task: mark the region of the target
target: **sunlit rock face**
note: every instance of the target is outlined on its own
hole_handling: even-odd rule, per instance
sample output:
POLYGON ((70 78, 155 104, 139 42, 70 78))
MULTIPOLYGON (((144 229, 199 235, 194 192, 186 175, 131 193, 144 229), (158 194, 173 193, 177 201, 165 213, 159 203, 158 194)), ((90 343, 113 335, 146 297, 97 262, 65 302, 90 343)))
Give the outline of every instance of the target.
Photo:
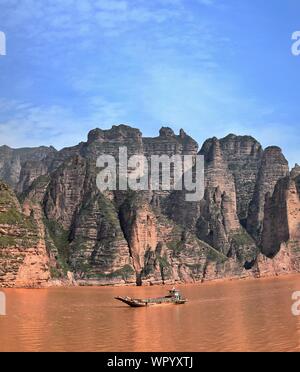
POLYGON ((39 286, 48 281, 50 278, 49 257, 46 248, 43 231, 44 227, 40 216, 33 206, 28 206, 27 213, 23 211, 19 202, 10 187, 0 181, 0 287, 34 287, 39 286))
POLYGON ((282 243, 289 243, 289 245, 297 245, 300 241, 300 175, 297 169, 293 169, 289 176, 281 179, 277 182, 273 195, 267 193, 264 214, 264 221, 262 239, 262 252, 269 257, 273 257, 277 255, 281 248, 282 243))
POLYGON ((248 215, 249 205, 253 197, 255 186, 263 155, 263 149, 259 142, 250 136, 238 136, 231 134, 220 140, 220 146, 222 150, 224 158, 227 160, 228 167, 234 178, 236 190, 237 212, 240 221, 245 225, 248 215))
POLYGON ((273 194, 277 182, 289 174, 289 168, 288 163, 279 147, 271 146, 264 151, 255 187, 254 195, 249 207, 249 213, 247 221, 247 230, 254 238, 259 245, 260 243, 262 235, 265 203, 265 197, 267 193, 273 194))
POLYGON ((107 130, 95 129, 90 132, 86 142, 57 151, 53 148, 22 149, 13 150, 5 146, 0 147, 0 176, 10 187, 1 182, 0 199, 0 286, 38 286, 66 284, 99 285, 156 284, 270 276, 296 272, 300 269, 299 255, 300 223, 299 209, 300 167, 296 166, 290 173, 286 159, 278 147, 264 148, 251 136, 238 136, 231 134, 222 139, 212 138, 205 141, 199 152, 198 143, 181 129, 177 135, 170 127, 162 127, 157 138, 143 137, 141 131, 126 125, 119 125, 107 130), (205 190, 203 200, 195 202, 187 202, 183 191, 110 191, 100 192, 95 183, 99 170, 96 165, 97 158, 102 154, 115 156, 117 167, 119 163, 119 148, 126 146, 128 155, 144 155, 149 161, 152 155, 204 155, 205 190))

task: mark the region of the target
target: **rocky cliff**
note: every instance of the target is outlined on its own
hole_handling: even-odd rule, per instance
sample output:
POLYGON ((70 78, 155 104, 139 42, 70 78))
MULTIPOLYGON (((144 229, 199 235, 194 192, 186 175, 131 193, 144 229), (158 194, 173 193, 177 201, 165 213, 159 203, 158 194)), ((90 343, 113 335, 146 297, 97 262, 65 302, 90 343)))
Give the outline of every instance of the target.
POLYGON ((249 207, 249 212, 247 220, 247 229, 251 235, 255 238, 256 242, 260 244, 262 233, 263 223, 264 217, 265 197, 267 193, 273 194, 275 186, 279 180, 285 177, 289 174, 289 168, 288 163, 283 154, 280 148, 273 146, 266 149, 263 154, 256 183, 253 197, 249 207))
MULTIPOLYGON (((300 271, 299 243, 300 239, 299 191, 300 187, 300 175, 299 166, 289 173, 288 165, 280 149, 275 146, 265 149, 252 137, 230 135, 222 139, 212 138, 206 141, 199 152, 197 143, 181 129, 177 136, 171 128, 163 127, 156 138, 144 138, 139 130, 121 124, 108 130, 95 129, 89 133, 87 141, 73 147, 57 151, 53 148, 24 149, 12 150, 5 146, 0 148, 0 176, 9 186, 1 182, 0 193, 0 286, 41 286, 66 280, 80 284, 148 284, 201 281, 228 278, 242 278, 276 275, 300 271), (186 201, 185 192, 153 190, 145 191, 99 191, 96 185, 98 172, 97 159, 100 155, 111 155, 118 159, 119 147, 127 147, 128 155, 144 155, 149 162, 152 155, 178 156, 199 154, 204 156, 205 189, 204 198, 200 201, 192 202, 186 201)), ((171 171, 171 185, 175 176, 171 171)))
MULTIPOLYGON (((4 145, 0 147, 0 179, 4 180, 14 188, 18 188, 18 183, 21 182, 21 184, 25 183, 24 187, 28 187, 33 180, 38 176, 46 172, 45 168, 41 164, 46 158, 55 154, 56 150, 52 147, 46 147, 15 149, 9 147, 4 145)), ((21 185, 19 188, 24 189, 21 185)))
POLYGON ((8 186, 0 181, 0 287, 32 287, 43 284, 50 279, 49 258, 45 244, 43 231, 44 227, 36 210, 28 203, 26 210, 22 210, 19 202, 14 194, 8 186))
POLYGON ((279 180, 276 185, 273 194, 267 193, 265 197, 266 199, 264 211, 264 215, 262 239, 262 252, 268 257, 272 258, 280 251, 282 244, 286 243, 290 246, 293 246, 299 250, 300 232, 300 167, 298 166, 293 169, 289 175, 279 180))

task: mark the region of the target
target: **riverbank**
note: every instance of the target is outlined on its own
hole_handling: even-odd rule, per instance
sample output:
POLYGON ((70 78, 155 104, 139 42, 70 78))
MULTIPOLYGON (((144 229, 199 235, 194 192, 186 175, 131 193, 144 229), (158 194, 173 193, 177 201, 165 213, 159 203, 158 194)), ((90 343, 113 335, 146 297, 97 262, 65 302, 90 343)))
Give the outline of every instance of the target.
MULTIPOLYGON (((86 287, 132 287, 138 287, 135 282, 128 283, 124 281, 123 283, 113 280, 109 281, 85 280, 75 280, 73 276, 68 279, 61 279, 50 280, 41 284, 34 284, 26 286, 0 287, 0 288, 28 289, 36 289, 59 288, 86 287)), ((235 276, 231 277, 217 278, 209 280, 193 281, 184 282, 182 281, 171 281, 173 280, 162 282, 163 281, 153 282, 145 282, 141 287, 154 287, 177 286, 181 286, 197 284, 224 283, 229 282, 248 281, 271 280, 278 278, 282 279, 287 278, 299 277, 300 282, 300 273, 295 272, 278 275, 267 275, 258 277, 250 276, 245 276, 239 277, 235 276)))

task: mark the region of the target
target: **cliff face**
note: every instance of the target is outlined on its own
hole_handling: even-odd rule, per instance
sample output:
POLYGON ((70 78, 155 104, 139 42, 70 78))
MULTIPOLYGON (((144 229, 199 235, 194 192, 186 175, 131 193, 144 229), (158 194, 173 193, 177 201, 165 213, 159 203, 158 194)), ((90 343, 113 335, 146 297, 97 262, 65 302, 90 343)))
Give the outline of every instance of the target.
POLYGON ((28 209, 29 213, 23 212, 17 199, 9 187, 0 181, 0 287, 30 287, 43 284, 48 281, 50 277, 49 264, 49 258, 46 250, 43 232, 44 226, 39 224, 39 218, 33 209, 28 209))
POLYGON ((236 190, 237 214, 242 224, 245 225, 248 215, 249 205, 253 197, 255 186, 263 155, 263 149, 259 142, 252 137, 248 136, 236 136, 232 134, 220 140, 220 145, 225 158, 228 164, 228 167, 234 178, 236 190))
POLYGON ((274 146, 268 148, 264 151, 254 191, 254 195, 249 207, 249 213, 247 221, 247 229, 252 236, 254 237, 258 244, 260 244, 263 225, 264 214, 265 198, 266 194, 268 193, 272 194, 274 190, 276 183, 281 179, 288 175, 289 171, 288 163, 281 151, 280 148, 274 146))
MULTIPOLYGON (((205 173, 206 187, 205 196, 201 203, 200 214, 197 224, 197 234, 200 239, 205 241, 226 257, 225 264, 215 266, 209 264, 208 277, 212 277, 211 267, 215 267, 213 271, 217 277, 221 277, 231 275, 236 275, 240 276, 243 270, 250 270, 255 262, 258 252, 257 247, 252 238, 247 232, 240 221, 238 211, 241 213, 245 204, 238 205, 237 190, 242 186, 243 168, 242 164, 245 162, 245 152, 250 154, 250 164, 252 161, 252 150, 248 150, 247 142, 248 138, 230 136, 220 140, 214 138, 205 142, 200 152, 205 158, 205 173), (232 154, 233 148, 237 148, 237 154, 235 160, 232 154), (238 167, 242 168, 238 175, 238 167), (229 169, 233 167, 234 173, 229 169)), ((243 192, 245 199, 250 200, 252 189, 245 188, 243 192)), ((251 144, 250 148, 258 149, 261 147, 251 140, 251 144)), ((243 175, 246 177, 246 170, 243 175)))
POLYGON ((263 226, 262 243, 262 252, 269 257, 274 257, 280 250, 282 243, 289 243, 289 245, 294 245, 300 241, 300 172, 298 173, 295 168, 289 176, 281 179, 277 182, 273 196, 269 192, 266 196, 266 201, 265 205, 263 226))
POLYGON ((21 179, 21 173, 27 165, 27 171, 24 170, 25 173, 23 177, 27 179, 26 187, 38 176, 46 172, 42 166, 41 168, 40 163, 49 156, 55 154, 56 150, 52 147, 25 148, 21 149, 12 149, 7 146, 0 146, 0 179, 5 180, 8 184, 14 188, 16 188, 21 179), (29 170, 32 170, 32 175, 29 175, 29 170))
POLYGON ((263 254, 259 257, 260 274, 264 276, 280 275, 291 272, 300 272, 300 167, 296 166, 288 176, 279 180, 276 185, 273 195, 269 192, 266 196, 263 225, 262 240, 261 248, 263 254))
POLYGON ((170 128, 163 127, 156 138, 143 138, 139 130, 121 124, 109 130, 95 129, 89 133, 87 142, 57 151, 51 148, 12 150, 4 146, 0 148, 0 178, 11 184, 19 196, 21 204, 10 188, 2 184, 0 211, 0 286, 35 286, 46 285, 51 280, 75 279, 80 284, 131 284, 189 282, 229 278, 241 278, 267 276, 299 271, 299 207, 300 171, 298 166, 289 174, 287 163, 279 148, 273 147, 263 150, 260 144, 252 137, 230 135, 222 139, 213 138, 206 141, 199 152, 205 158, 205 194, 203 200, 196 202, 186 202, 184 191, 99 191, 95 183, 99 172, 96 162, 100 155, 111 155, 118 159, 120 147, 126 146, 128 155, 145 155, 148 160, 154 155, 197 155, 199 145, 182 130, 177 136, 170 128))

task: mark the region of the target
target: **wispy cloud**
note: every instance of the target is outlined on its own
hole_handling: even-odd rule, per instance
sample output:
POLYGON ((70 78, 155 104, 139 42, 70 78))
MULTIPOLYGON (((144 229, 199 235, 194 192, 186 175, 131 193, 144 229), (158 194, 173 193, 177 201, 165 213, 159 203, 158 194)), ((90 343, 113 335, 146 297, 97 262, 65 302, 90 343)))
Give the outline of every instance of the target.
POLYGON ((37 106, 24 102, 10 101, 0 100, 0 131, 1 145, 4 144, 14 147, 19 147, 47 145, 53 145, 58 148, 75 145, 85 139, 88 131, 94 127, 108 128, 113 124, 120 123, 125 114, 119 104, 106 101, 103 97, 91 97, 89 102, 85 102, 85 111, 80 113, 76 107, 69 107, 56 105, 50 106, 37 106))
MULTIPOLYGON (((91 35, 95 30, 110 31, 114 31, 118 34, 135 28, 137 25, 145 23, 160 23, 174 17, 179 16, 177 9, 180 3, 165 3, 165 6, 159 7, 152 6, 155 2, 140 0, 129 1, 121 0, 55 0, 42 2, 38 0, 23 0, 13 7, 11 0, 2 0, 1 4, 2 8, 2 15, 3 23, 8 27, 12 27, 25 29, 28 32, 22 36, 32 37, 37 36, 51 38, 68 37, 72 38, 82 36, 91 35)), ((111 32, 106 35, 113 35, 111 32)))
MULTIPOLYGON (((282 146, 291 158, 296 154, 299 124, 292 119, 295 96, 283 89, 287 83, 288 63, 284 74, 281 65, 273 74, 274 60, 268 62, 267 52, 258 43, 265 28, 265 20, 256 34, 249 33, 246 25, 253 24, 251 17, 246 11, 246 7, 257 8, 258 0, 245 1, 242 5, 233 1, 212 0, 46 0, 1 0, 0 23, 8 38, 9 53, 0 63, 0 130, 1 142, 14 146, 50 144, 60 147, 78 142, 84 138, 88 130, 95 126, 108 127, 115 123, 126 122, 141 128, 147 135, 154 135, 162 124, 167 124, 177 129, 184 127, 200 142, 210 135, 222 136, 230 132, 255 135, 265 145, 276 143, 282 146), (265 84, 265 75, 270 75, 269 85, 265 84), (278 78, 285 82, 277 85, 278 78)), ((275 17, 273 26, 277 31, 279 19, 275 17)), ((268 48, 275 47, 269 41, 268 48)), ((291 49, 287 44, 286 53, 291 49)), ((285 47, 281 45, 281 54, 285 47)), ((268 6, 266 14, 270 15, 268 6)))

